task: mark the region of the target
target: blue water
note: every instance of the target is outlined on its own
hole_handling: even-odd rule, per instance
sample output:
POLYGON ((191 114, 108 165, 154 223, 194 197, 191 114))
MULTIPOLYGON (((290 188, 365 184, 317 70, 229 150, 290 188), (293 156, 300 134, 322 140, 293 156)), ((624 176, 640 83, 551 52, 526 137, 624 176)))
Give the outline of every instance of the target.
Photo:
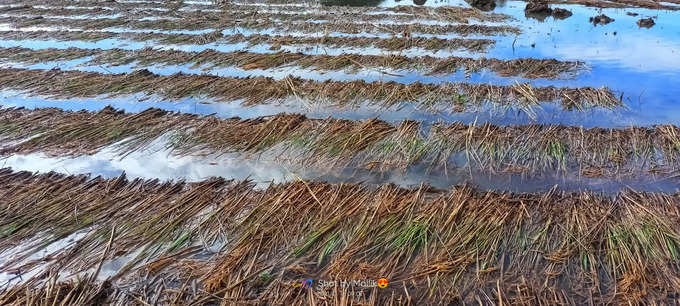
MULTIPOLYGON (((520 21, 525 32, 517 38, 514 50, 511 39, 503 37, 489 53, 490 57, 510 58, 521 57, 552 58, 563 60, 583 60, 592 68, 590 73, 580 75, 570 83, 575 85, 598 87, 605 85, 623 94, 624 101, 636 118, 631 118, 629 124, 644 125, 659 123, 676 123, 680 116, 680 108, 677 104, 680 96, 680 19, 680 11, 656 11, 644 9, 605 9, 601 11, 616 20, 612 23, 602 26, 594 26, 588 22, 588 18, 599 14, 600 9, 564 5, 552 7, 561 7, 571 10, 575 15, 565 20, 555 20, 550 17, 543 23, 533 19, 525 19, 520 21), (649 16, 659 16, 655 19, 656 25, 650 29, 639 28, 635 22, 641 18, 649 16), (639 13, 637 17, 627 16, 626 12, 639 13)), ((506 6, 496 9, 500 12, 509 13, 514 16, 520 15, 524 7, 522 3, 508 2, 506 6)), ((533 84, 543 84, 544 80, 534 80, 533 84)))

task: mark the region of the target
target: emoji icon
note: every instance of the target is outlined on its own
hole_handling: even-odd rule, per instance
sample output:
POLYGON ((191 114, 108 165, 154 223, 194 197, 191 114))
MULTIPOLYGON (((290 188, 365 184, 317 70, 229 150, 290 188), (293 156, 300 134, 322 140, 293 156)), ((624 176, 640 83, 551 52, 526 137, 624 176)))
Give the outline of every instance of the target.
POLYGON ((313 285, 313 280, 309 279, 310 280, 307 280, 302 283, 302 287, 305 289, 308 289, 312 287, 313 285))
POLYGON ((389 283, 387 279, 386 278, 382 278, 377 281, 377 286, 382 289, 387 288, 387 287, 389 283))

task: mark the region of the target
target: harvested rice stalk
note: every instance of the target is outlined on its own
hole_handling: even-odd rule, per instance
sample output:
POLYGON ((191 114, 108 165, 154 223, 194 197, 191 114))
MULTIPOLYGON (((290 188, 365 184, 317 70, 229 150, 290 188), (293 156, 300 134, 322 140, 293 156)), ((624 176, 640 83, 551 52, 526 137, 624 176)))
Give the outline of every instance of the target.
POLYGON ((229 44, 246 42, 250 45, 267 44, 273 49, 277 49, 283 46, 326 46, 338 48, 349 47, 373 47, 393 51, 399 51, 414 48, 436 51, 443 50, 469 50, 479 52, 484 52, 496 42, 488 39, 472 39, 454 38, 442 39, 438 38, 408 37, 377 38, 373 37, 348 37, 336 36, 314 37, 305 37, 285 35, 273 35, 255 34, 246 36, 241 34, 225 35, 218 31, 200 35, 186 34, 173 34, 126 32, 86 31, 25 31, 0 31, 0 38, 15 40, 50 40, 71 41, 75 40, 92 41, 98 41, 106 39, 121 39, 145 42, 152 40, 165 44, 190 44, 229 43, 229 44))
POLYGON ((225 3, 219 6, 194 3, 190 4, 181 3, 165 5, 156 3, 143 3, 109 2, 104 5, 97 3, 63 1, 51 2, 46 7, 44 2, 30 1, 22 1, 21 5, 4 8, 5 11, 20 12, 27 12, 31 11, 35 14, 56 14, 60 15, 85 14, 92 11, 99 12, 109 12, 133 14, 143 14, 147 16, 180 16, 193 17, 192 13, 201 14, 208 14, 238 12, 242 14, 247 13, 264 13, 273 11, 288 14, 316 14, 325 13, 329 15, 349 17, 355 19, 376 18, 372 16, 381 16, 385 18, 407 18, 428 19, 468 23, 470 19, 481 21, 499 22, 509 20, 509 16, 502 14, 482 12, 474 9, 455 6, 429 7, 419 7, 403 6, 386 8, 354 7, 341 6, 327 7, 312 5, 279 5, 273 6, 253 5, 245 3, 225 3), (73 14, 67 14, 70 10, 73 14))
POLYGON ((388 108, 404 102, 412 102, 428 110, 439 111, 443 108, 452 108, 456 111, 477 107, 488 102, 503 107, 519 106, 526 108, 537 106, 534 101, 550 101, 561 102, 566 109, 581 109, 596 106, 611 108, 622 107, 621 101, 607 88, 594 89, 589 87, 579 88, 532 87, 524 85, 521 90, 514 86, 460 83, 426 84, 417 82, 406 84, 393 82, 331 81, 318 82, 289 76, 281 80, 264 77, 236 78, 207 75, 177 74, 166 76, 156 75, 145 69, 128 74, 106 74, 91 72, 51 70, 6 69, 0 69, 0 88, 19 90, 51 97, 69 98, 78 97, 95 97, 101 95, 117 96, 139 93, 158 95, 170 99, 180 99, 190 97, 207 97, 219 101, 230 101, 245 99, 245 105, 251 105, 278 101, 292 96, 309 101, 323 101, 341 107, 349 107, 368 102, 388 108), (531 96, 527 96, 526 88, 531 88, 531 96))
POLYGON ((678 171, 680 152, 678 127, 672 126, 660 126, 652 128, 634 127, 618 129, 585 128, 551 125, 498 126, 489 124, 469 125, 458 123, 436 123, 425 133, 415 122, 407 121, 395 126, 376 119, 361 121, 330 119, 310 119, 298 114, 286 114, 243 120, 237 118, 221 119, 149 109, 140 113, 124 114, 108 107, 99 112, 72 112, 55 109, 3 109, 0 115, 1 154, 24 154, 38 152, 59 156, 77 156, 96 153, 108 145, 122 155, 145 148, 162 136, 166 136, 166 146, 170 153, 178 156, 235 153, 275 153, 281 158, 329 168, 362 167, 379 170, 405 169, 410 166, 423 165, 435 168, 473 167, 488 172, 512 172, 535 173, 546 171, 598 173, 609 176, 678 171))
MULTIPOLYGON (((56 16, 70 18, 94 17, 123 15, 127 18, 153 17, 159 20, 180 18, 186 20, 231 20, 247 18, 252 19, 270 19, 288 22, 300 22, 314 20, 327 22, 352 21, 358 22, 385 23, 395 22, 400 23, 418 23, 424 20, 435 21, 450 21, 468 23, 468 18, 455 13, 437 15, 417 13, 413 14, 394 14, 390 12, 367 14, 363 14, 341 10, 322 10, 290 12, 281 12, 277 10, 252 10, 231 9, 222 11, 188 10, 109 10, 100 8, 96 9, 63 8, 57 7, 39 7, 25 6, 23 7, 13 7, 9 13, 14 16, 56 16)), ((5 13, 2 8, 0 8, 0 13, 5 13)))
MULTIPOLYGON (((193 64, 193 68, 202 67, 221 67, 236 66, 244 70, 277 68, 296 65, 301 67, 327 71, 348 69, 357 70, 364 68, 375 69, 424 70, 429 74, 451 73, 463 69, 467 72, 475 72, 486 68, 503 76, 522 76, 528 78, 545 78, 572 77, 585 68, 583 62, 576 62, 528 58, 524 59, 505 60, 481 58, 477 59, 460 57, 439 58, 427 56, 416 57, 345 54, 334 56, 283 52, 275 53, 256 53, 243 51, 226 53, 210 49, 199 52, 188 52, 176 50, 160 50, 150 47, 139 50, 111 49, 81 49, 77 48, 59 49, 42 49, 36 50, 18 47, 0 49, 0 59, 28 63, 37 63, 46 61, 69 60, 93 56, 86 64, 101 65, 124 65, 135 63, 139 66, 158 65, 178 65, 193 64)), ((529 84, 524 84, 513 89, 531 104, 538 104, 538 98, 529 84)))
POLYGON ((519 34, 519 28, 508 26, 491 26, 475 24, 438 25, 420 24, 365 24, 348 22, 344 20, 330 23, 300 22, 283 22, 278 20, 254 18, 219 19, 176 19, 142 20, 138 18, 128 18, 124 17, 100 19, 69 19, 37 16, 8 16, 0 18, 0 23, 6 23, 15 28, 39 26, 64 27, 91 30, 105 30, 112 27, 120 27, 134 29, 179 30, 210 30, 239 27, 252 30, 261 30, 270 29, 283 33, 296 32, 324 34, 334 32, 354 34, 367 33, 386 33, 396 35, 409 36, 420 33, 425 34, 491 35, 514 34, 519 34))
POLYGON ((8 7, 0 8, 0 14, 5 14, 9 13, 14 14, 22 14, 38 16, 44 15, 47 16, 68 16, 91 17, 111 14, 111 10, 102 8, 75 8, 53 7, 46 8, 27 5, 22 6, 8 7))
MULTIPOLYGON (((254 189, 251 183, 214 179, 193 183, 128 180, 123 176, 109 179, 51 173, 37 174, 0 169, 0 246, 4 251, 31 240, 33 248, 24 248, 16 253, 21 258, 36 254, 55 237, 67 237, 85 226, 91 230, 46 258, 37 257, 46 267, 37 268, 11 257, 0 268, 0 273, 19 269, 37 275, 0 293, 0 304, 20 305, 59 301, 87 304, 158 303, 162 304, 251 303, 297 305, 341 300, 351 293, 354 301, 369 305, 383 305, 408 300, 415 304, 495 302, 514 303, 672 303, 680 291, 680 196, 676 194, 640 193, 629 190, 611 197, 586 192, 566 193, 553 190, 541 193, 519 194, 483 191, 460 185, 445 191, 426 187, 402 189, 391 185, 375 186, 301 181, 272 185, 264 189, 254 189), (103 253, 109 261, 131 254, 142 247, 144 251, 106 282, 96 282, 89 272, 69 281, 63 276, 96 268, 103 253), (320 281, 373 280, 382 277, 389 279, 389 288, 332 285, 324 290, 318 288, 320 281), (203 235, 215 235, 227 242, 217 254, 208 250, 216 242, 203 235), (294 284, 314 278, 315 290, 302 289, 294 284)), ((409 134, 410 126, 401 127, 401 132, 409 134)))

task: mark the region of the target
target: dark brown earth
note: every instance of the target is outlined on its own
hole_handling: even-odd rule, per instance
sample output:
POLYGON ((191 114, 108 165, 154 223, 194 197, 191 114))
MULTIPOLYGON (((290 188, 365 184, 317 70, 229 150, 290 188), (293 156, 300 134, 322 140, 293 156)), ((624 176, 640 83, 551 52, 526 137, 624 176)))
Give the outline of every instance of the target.
POLYGON ((615 20, 603 14, 601 15, 600 15, 593 17, 590 18, 590 22, 594 24, 595 25, 605 25, 610 23, 614 21, 615 20))
POLYGON ((655 24, 654 20, 651 18, 644 18, 637 21, 637 25, 642 28, 650 28, 654 26, 655 24))
POLYGON ((548 4, 541 2, 529 2, 525 8, 525 17, 529 18, 533 18, 537 19, 541 21, 545 20, 547 17, 552 15, 553 11, 548 4))
POLYGON ((573 15, 572 12, 566 9, 558 8, 554 8, 552 14, 553 18, 558 19, 565 19, 570 17, 573 15))

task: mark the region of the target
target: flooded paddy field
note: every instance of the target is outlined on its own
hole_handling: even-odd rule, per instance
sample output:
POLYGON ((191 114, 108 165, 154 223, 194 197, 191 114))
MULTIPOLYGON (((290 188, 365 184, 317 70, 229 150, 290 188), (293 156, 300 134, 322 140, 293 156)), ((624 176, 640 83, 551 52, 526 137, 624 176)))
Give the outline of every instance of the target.
POLYGON ((379 0, 105 1, 7 1, 0 5, 0 305, 55 304, 338 305, 543 304, 671 304, 680 302, 680 109, 680 2, 627 0, 483 1, 379 0))

